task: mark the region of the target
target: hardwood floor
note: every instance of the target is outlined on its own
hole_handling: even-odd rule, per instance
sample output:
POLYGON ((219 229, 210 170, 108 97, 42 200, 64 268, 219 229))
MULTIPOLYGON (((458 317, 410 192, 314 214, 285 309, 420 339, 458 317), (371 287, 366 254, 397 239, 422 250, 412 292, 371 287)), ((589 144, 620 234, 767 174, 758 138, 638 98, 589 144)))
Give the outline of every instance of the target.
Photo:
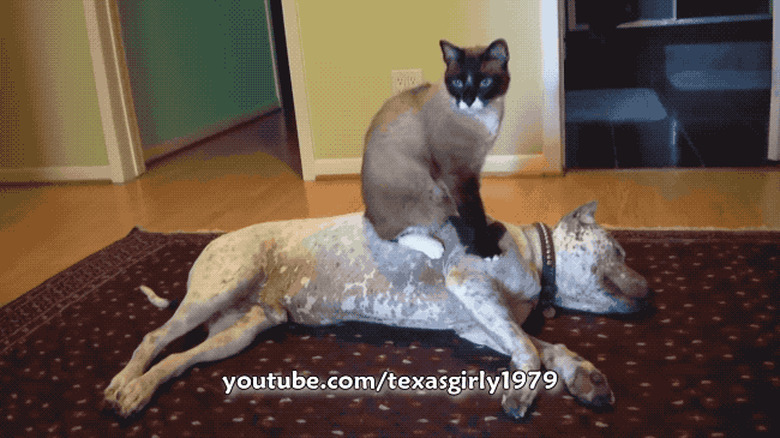
MULTIPOLYGON (((361 210, 360 181, 356 176, 307 182, 301 181, 296 139, 286 128, 280 112, 208 140, 151 166, 139 179, 124 185, 94 184, 0 186, 0 304, 6 303, 88 255, 125 236, 136 225, 151 231, 231 230, 262 221, 335 215, 361 210)), ((618 227, 719 227, 726 228, 765 227, 780 230, 780 173, 776 169, 742 170, 579 171, 560 177, 484 178, 482 192, 488 213, 499 219, 519 223, 541 220, 553 225, 563 214, 590 200, 599 200, 598 221, 618 227)))

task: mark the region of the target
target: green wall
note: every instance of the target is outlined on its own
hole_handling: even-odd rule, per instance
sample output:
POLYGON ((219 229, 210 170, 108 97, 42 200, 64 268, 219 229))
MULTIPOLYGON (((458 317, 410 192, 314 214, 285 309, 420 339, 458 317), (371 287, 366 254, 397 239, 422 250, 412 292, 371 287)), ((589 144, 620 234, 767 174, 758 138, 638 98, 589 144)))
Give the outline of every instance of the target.
POLYGON ((184 137, 229 120, 278 103, 275 87, 271 50, 272 44, 267 25, 265 5, 262 0, 199 1, 182 0, 148 1, 118 0, 120 18, 134 101, 142 142, 145 149, 179 137, 184 137))

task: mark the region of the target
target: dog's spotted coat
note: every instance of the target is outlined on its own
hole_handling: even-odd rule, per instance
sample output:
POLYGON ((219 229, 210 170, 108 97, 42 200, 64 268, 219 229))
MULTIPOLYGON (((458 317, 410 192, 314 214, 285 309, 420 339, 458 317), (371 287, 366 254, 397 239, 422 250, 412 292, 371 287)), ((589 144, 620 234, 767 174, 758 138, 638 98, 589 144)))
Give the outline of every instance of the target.
MULTIPOLYGON (((492 260, 467 254, 451 224, 445 225, 436 236, 445 244, 442 258, 430 259, 422 253, 379 238, 360 213, 345 216, 259 224, 220 236, 208 245, 191 269, 187 294, 169 321, 146 336, 125 368, 116 375, 105 391, 105 398, 125 417, 145 407, 158 386, 199 362, 217 360, 237 353, 249 345, 259 332, 288 320, 309 325, 325 325, 343 321, 366 321, 403 327, 453 330, 460 336, 509 356, 511 369, 529 371, 545 368, 558 372, 570 393, 587 404, 606 405, 615 400, 604 376, 590 363, 560 345, 553 345, 527 335, 520 327, 538 301, 541 288, 539 276, 543 262, 540 239, 534 227, 505 224, 507 231, 500 242, 502 256, 492 260), (165 358, 147 370, 148 365, 164 346, 204 322, 209 326, 209 338, 189 350, 165 358)), ((556 306, 604 313, 611 312, 627 313, 637 310, 648 289, 645 280, 625 265, 623 249, 594 221, 595 203, 590 203, 565 216, 553 230, 553 241, 557 255, 556 276, 561 279, 555 299, 556 306)), ((523 418, 539 392, 526 387, 502 393, 502 407, 510 416, 523 418)))

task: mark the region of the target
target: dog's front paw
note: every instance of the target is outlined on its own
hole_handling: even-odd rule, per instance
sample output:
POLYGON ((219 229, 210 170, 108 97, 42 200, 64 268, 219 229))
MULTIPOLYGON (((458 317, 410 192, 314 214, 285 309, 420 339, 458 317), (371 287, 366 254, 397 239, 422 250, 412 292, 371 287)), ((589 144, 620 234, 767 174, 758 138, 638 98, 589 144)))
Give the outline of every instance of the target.
POLYGON ((545 349, 544 356, 545 367, 553 369, 561 375, 568 391, 582 403, 596 407, 605 407, 613 404, 615 399, 604 374, 599 371, 593 364, 570 350, 564 344, 556 344, 545 349))
POLYGON ((515 419, 520 419, 526 416, 538 393, 539 387, 531 389, 526 385, 518 389, 512 388, 504 392, 502 396, 502 407, 506 414, 515 419))
POLYGON ((584 360, 578 364, 573 375, 566 380, 566 386, 570 393, 583 403, 596 407, 602 408, 612 405, 615 400, 614 395, 607 381, 606 376, 597 369, 591 362, 584 360))

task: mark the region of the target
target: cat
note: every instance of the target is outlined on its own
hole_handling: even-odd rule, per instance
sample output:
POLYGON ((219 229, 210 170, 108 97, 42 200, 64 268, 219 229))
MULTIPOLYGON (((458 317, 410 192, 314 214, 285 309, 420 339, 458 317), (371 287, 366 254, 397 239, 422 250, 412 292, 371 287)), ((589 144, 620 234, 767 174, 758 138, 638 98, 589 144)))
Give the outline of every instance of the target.
POLYGON ((498 39, 486 47, 460 48, 444 40, 440 44, 446 68, 443 82, 435 85, 427 83, 389 98, 374 117, 366 134, 361 174, 365 215, 382 239, 393 240, 422 252, 432 259, 440 258, 445 248, 435 236, 435 231, 450 219, 457 225, 461 242, 473 253, 487 258, 501 253, 497 243, 503 232, 498 225, 488 225, 480 195, 480 171, 498 134, 504 110, 504 98, 510 79, 507 66, 509 55, 506 40, 498 39))

